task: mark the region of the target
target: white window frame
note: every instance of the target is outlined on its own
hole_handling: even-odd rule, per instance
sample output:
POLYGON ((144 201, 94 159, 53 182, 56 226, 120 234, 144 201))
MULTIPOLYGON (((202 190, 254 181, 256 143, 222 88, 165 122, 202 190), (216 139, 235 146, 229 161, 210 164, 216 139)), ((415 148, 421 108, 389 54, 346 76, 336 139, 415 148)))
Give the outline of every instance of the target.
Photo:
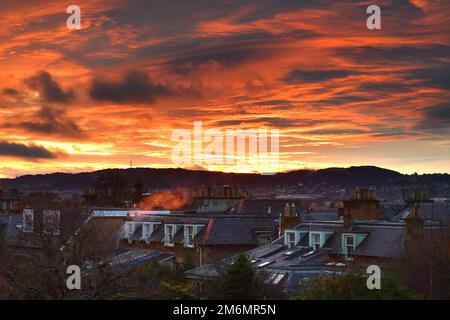
POLYGON ((193 240, 196 234, 197 226, 193 225, 185 225, 184 228, 184 246, 187 247, 194 247, 193 240), (192 230, 191 241, 189 241, 189 236, 188 229, 192 228, 192 230))
POLYGON ((32 209, 24 209, 23 212, 23 225, 22 227, 24 232, 33 232, 34 230, 34 210, 32 209))
POLYGON ((343 248, 344 254, 349 255, 351 255, 354 251, 356 247, 356 238, 354 234, 343 234, 343 248), (348 244, 348 239, 352 239, 352 245, 348 244), (351 247, 351 251, 348 250, 349 247, 351 247))
POLYGON ((60 233, 60 210, 43 210, 43 225, 44 231, 49 233, 58 234, 60 233))
POLYGON ((125 225, 125 236, 126 238, 130 238, 133 234, 135 229, 135 224, 130 222, 126 222, 125 225))
POLYGON ((296 246, 298 242, 297 240, 298 240, 297 232, 295 231, 286 230, 285 233, 285 245, 286 245, 290 248, 296 246), (289 239, 289 236, 293 234, 294 236, 293 244, 292 242, 293 241, 289 239))
POLYGON ((151 223, 143 223, 142 226, 142 239, 144 239, 146 240, 152 235, 153 231, 153 224, 151 223))
POLYGON ((317 250, 323 246, 323 234, 320 232, 310 232, 310 247, 311 247, 315 250, 317 250), (315 242, 314 239, 315 236, 319 235, 319 242, 315 242), (318 245, 318 247, 315 246, 318 245))
POLYGON ((164 245, 167 246, 174 246, 173 239, 175 235, 176 231, 176 225, 174 224, 165 224, 164 227, 164 245), (170 227, 172 231, 170 235, 168 231, 168 230, 170 227))

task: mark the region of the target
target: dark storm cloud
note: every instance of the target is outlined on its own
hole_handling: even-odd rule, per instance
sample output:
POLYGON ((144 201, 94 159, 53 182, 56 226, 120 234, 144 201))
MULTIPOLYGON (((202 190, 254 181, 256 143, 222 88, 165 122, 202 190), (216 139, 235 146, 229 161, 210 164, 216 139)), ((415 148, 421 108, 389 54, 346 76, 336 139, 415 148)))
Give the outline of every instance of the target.
POLYGON ((356 74, 356 72, 340 69, 333 70, 321 70, 311 71, 293 70, 290 72, 282 79, 285 83, 292 84, 304 82, 311 83, 316 82, 320 82, 340 78, 344 78, 350 75, 356 74))
POLYGON ((337 50, 337 55, 348 58, 358 63, 379 63, 393 65, 402 65, 409 66, 418 63, 433 62, 438 58, 447 58, 450 54, 450 46, 446 45, 442 45, 416 46, 406 46, 390 47, 370 46, 346 48, 337 50))
POLYGON ((44 106, 33 116, 34 121, 22 121, 8 122, 2 126, 6 128, 20 128, 28 132, 51 135, 54 135, 66 138, 84 138, 86 135, 76 123, 65 114, 65 110, 61 109, 56 109, 44 106))
POLYGON ((409 92, 413 90, 410 85, 405 85, 400 83, 386 82, 366 82, 359 85, 359 89, 365 92, 375 93, 396 93, 409 92))
POLYGON ((265 40, 252 41, 249 44, 250 38, 246 41, 236 41, 225 37, 221 39, 222 44, 213 46, 207 45, 202 45, 198 44, 195 49, 187 50, 181 52, 168 62, 169 69, 177 73, 184 74, 196 69, 200 66, 210 63, 216 63, 225 67, 234 67, 247 62, 253 62, 257 60, 269 59, 272 56, 277 53, 278 48, 269 48, 265 45, 274 41, 268 37, 261 37, 265 40))
POLYGON ((287 12, 297 10, 303 8, 324 7, 333 2, 327 1, 315 1, 279 0, 275 2, 271 0, 249 0, 245 2, 233 0, 229 1, 213 0, 198 0, 194 1, 178 0, 154 0, 150 1, 146 0, 121 0, 118 6, 108 11, 107 15, 120 24, 131 24, 137 26, 146 26, 151 25, 154 32, 158 35, 166 35, 176 32, 178 33, 189 32, 197 26, 199 21, 214 19, 218 19, 229 16, 237 12, 244 7, 253 8, 249 12, 239 17, 235 22, 244 24, 258 19, 272 17, 281 12, 287 12))
POLYGON ((49 103, 66 103, 73 99, 74 95, 72 91, 64 91, 56 81, 52 78, 51 74, 45 71, 40 71, 33 76, 29 78, 25 79, 25 83, 30 89, 38 91, 40 95, 44 102, 49 103))
POLYGON ((423 110, 423 116, 421 120, 416 124, 415 129, 422 131, 425 131, 437 134, 441 134, 450 135, 450 108, 449 104, 440 104, 428 107, 423 110))
POLYGON ((50 151, 40 146, 28 146, 24 144, 7 142, 5 141, 0 141, 0 156, 6 156, 22 158, 29 159, 51 159, 56 158, 56 155, 50 151))
POLYGON ((3 88, 2 91, 3 94, 6 95, 11 96, 15 96, 19 94, 19 91, 17 89, 13 88, 3 88))
POLYGON ((155 99, 162 96, 176 95, 169 87, 158 84, 152 82, 147 74, 137 71, 129 71, 123 78, 117 81, 110 81, 96 78, 91 81, 91 87, 89 93, 92 99, 99 101, 106 101, 118 103, 137 103, 154 102, 155 99))
POLYGON ((422 80, 427 85, 439 87, 443 88, 448 89, 450 88, 450 64, 446 64, 446 65, 435 67, 416 69, 410 73, 411 78, 416 79, 422 80))
POLYGON ((328 99, 323 99, 314 101, 312 104, 319 107, 321 106, 323 107, 334 106, 338 106, 343 105, 348 103, 365 102, 374 100, 372 98, 358 95, 339 94, 335 94, 337 95, 334 95, 328 99))

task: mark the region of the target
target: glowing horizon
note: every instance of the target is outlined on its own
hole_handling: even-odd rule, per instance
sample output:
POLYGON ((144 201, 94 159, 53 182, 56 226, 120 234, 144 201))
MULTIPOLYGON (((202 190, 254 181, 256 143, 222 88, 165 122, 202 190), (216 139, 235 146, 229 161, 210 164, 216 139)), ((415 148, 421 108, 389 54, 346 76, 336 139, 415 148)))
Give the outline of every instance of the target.
MULTIPOLYGON (((171 134, 176 129, 192 130, 194 121, 202 121, 206 130, 275 128, 280 131, 280 172, 296 170, 371 165, 406 173, 450 173, 450 47, 449 2, 428 0, 381 1, 382 30, 367 30, 366 25, 368 2, 314 2, 250 0, 245 2, 200 0, 195 2, 177 0, 172 2, 133 0, 77 0, 82 12, 82 30, 67 30, 65 6, 59 1, 24 1, 0 5, 0 179, 19 175, 58 172, 82 172, 110 168, 140 167, 179 167, 171 161, 172 147, 171 134)), ((202 165, 185 168, 230 172, 266 172, 264 165, 202 165)))

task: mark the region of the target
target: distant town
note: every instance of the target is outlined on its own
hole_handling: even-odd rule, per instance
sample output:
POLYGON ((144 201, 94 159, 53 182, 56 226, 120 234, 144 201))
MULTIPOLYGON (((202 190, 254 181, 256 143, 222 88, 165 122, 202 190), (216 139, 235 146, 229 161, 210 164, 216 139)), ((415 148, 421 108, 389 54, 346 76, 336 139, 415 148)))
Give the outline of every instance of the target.
POLYGON ((396 172, 376 167, 328 168, 317 171, 304 170, 268 176, 171 169, 155 169, 135 168, 75 174, 53 174, 3 179, 0 196, 0 299, 429 299, 449 299, 450 269, 450 175, 402 175, 396 172), (370 269, 382 273, 371 285, 370 269), (80 272, 79 279, 72 277, 71 269, 80 272))

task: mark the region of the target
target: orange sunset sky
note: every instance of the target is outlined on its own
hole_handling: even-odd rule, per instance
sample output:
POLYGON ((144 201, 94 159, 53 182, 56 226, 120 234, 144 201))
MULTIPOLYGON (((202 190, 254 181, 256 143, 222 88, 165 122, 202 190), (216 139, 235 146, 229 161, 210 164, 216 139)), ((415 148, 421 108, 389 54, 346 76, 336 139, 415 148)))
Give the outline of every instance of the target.
MULTIPOLYGON (((0 177, 12 177, 28 173, 71 172, 128 167, 130 162, 139 167, 173 167, 171 152, 175 142, 171 141, 172 130, 183 128, 193 130, 193 121, 202 121, 205 128, 275 128, 280 130, 280 162, 282 170, 358 165, 376 165, 407 173, 450 172, 450 45, 449 0, 366 1, 222 0, 88 0, 64 1, 17 0, 0 2, 0 177), (66 26, 66 7, 74 3, 81 7, 82 29, 70 31, 66 26), (366 7, 377 3, 381 8, 381 30, 367 30, 366 7)), ((207 169, 230 171, 264 171, 263 167, 219 166, 203 166, 207 169)))

